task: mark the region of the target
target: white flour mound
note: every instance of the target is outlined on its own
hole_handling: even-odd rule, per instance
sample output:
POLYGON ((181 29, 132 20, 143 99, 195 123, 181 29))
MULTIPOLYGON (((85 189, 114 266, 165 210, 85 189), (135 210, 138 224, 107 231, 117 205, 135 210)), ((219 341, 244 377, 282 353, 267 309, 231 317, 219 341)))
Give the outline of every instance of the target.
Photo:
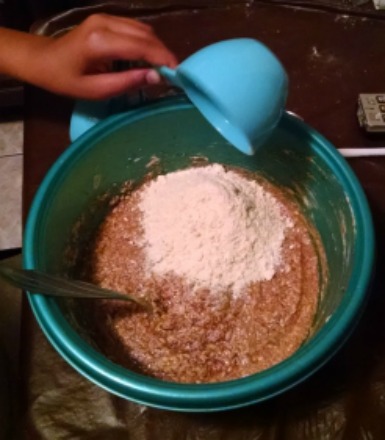
POLYGON ((231 289, 234 295, 238 295, 249 283, 271 279, 281 263, 281 249, 286 229, 293 226, 292 221, 283 215, 280 203, 258 183, 247 179, 232 171, 227 171, 220 165, 214 164, 203 168, 192 168, 159 176, 143 189, 139 206, 143 214, 144 239, 141 244, 145 251, 147 275, 152 273, 162 275, 170 273, 183 277, 197 288, 207 288, 214 292, 225 289, 231 289))

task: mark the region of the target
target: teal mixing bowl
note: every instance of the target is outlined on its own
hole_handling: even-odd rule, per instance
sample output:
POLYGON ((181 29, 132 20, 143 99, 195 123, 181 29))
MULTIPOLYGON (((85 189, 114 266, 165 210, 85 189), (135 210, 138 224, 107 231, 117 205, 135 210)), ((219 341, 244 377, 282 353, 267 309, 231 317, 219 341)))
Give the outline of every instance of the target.
POLYGON ((95 200, 128 179, 141 179, 148 170, 146 165, 154 155, 159 158, 166 172, 188 166, 191 156, 205 156, 210 161, 236 166, 260 173, 289 191, 318 230, 324 246, 329 270, 328 281, 324 282, 322 295, 311 335, 297 351, 286 360, 263 372, 236 380, 221 383, 189 385, 165 382, 130 371, 112 362, 101 354, 88 331, 87 322, 71 302, 63 303, 53 298, 40 295, 30 295, 29 300, 36 318, 46 336, 63 358, 84 376, 105 389, 124 398, 151 406, 180 411, 214 411, 234 408, 265 400, 285 391, 302 381, 322 366, 341 346, 348 337, 364 307, 373 266, 374 244, 371 216, 365 196, 357 179, 346 162, 329 142, 306 124, 289 115, 284 115, 272 136, 255 156, 246 156, 227 143, 206 121, 192 105, 182 99, 162 101, 137 110, 113 116, 98 124, 71 144, 51 168, 40 187, 30 209, 25 231, 23 249, 25 267, 59 274, 66 271, 65 255, 74 226, 80 218, 88 219, 91 231, 103 217, 103 210, 96 208, 95 200))

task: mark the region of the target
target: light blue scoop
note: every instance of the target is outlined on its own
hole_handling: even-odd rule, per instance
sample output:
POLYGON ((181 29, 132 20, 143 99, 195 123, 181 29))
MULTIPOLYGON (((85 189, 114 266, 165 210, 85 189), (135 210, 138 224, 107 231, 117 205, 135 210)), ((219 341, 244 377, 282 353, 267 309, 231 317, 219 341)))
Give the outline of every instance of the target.
POLYGON ((285 108, 288 86, 288 80, 287 75, 282 65, 273 53, 263 44, 253 39, 241 38, 218 42, 199 50, 184 61, 174 70, 163 66, 158 68, 159 73, 175 86, 182 88, 192 102, 218 132, 243 153, 251 155, 270 135, 278 123, 285 108))
MULTIPOLYGON (((273 53, 263 44, 253 39, 241 38, 218 42, 204 48, 190 56, 175 69, 162 66, 157 68, 158 72, 172 84, 182 89, 191 101, 216 130, 234 146, 245 154, 252 155, 268 138, 278 123, 285 108, 288 86, 288 78, 282 65, 273 53)), ((70 136, 72 141, 98 122, 115 113, 127 109, 127 96, 122 96, 106 101, 79 101, 76 105, 70 122, 70 136)))

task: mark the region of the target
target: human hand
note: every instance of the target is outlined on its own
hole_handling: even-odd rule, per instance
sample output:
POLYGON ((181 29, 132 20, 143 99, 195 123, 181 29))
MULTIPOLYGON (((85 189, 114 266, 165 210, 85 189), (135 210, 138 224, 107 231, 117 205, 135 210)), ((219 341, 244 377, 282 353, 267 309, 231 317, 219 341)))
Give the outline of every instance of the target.
POLYGON ((128 18, 118 17, 101 14, 97 14, 89 17, 78 26, 61 37, 52 38, 14 32, 14 36, 18 34, 20 45, 24 45, 22 49, 18 51, 18 56, 11 64, 11 69, 5 72, 25 81, 55 93, 77 98, 90 99, 104 99, 151 84, 155 84, 161 82, 159 75, 155 70, 148 68, 141 68, 118 72, 112 72, 110 68, 114 60, 144 61, 154 66, 165 65, 174 68, 177 64, 177 59, 173 54, 160 40, 148 25, 128 18))

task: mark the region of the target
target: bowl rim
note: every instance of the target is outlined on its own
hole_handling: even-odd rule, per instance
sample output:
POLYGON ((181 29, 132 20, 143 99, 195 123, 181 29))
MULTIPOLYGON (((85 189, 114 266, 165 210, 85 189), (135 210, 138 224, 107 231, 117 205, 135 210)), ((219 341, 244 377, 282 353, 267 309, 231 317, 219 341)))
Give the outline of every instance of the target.
MULTIPOLYGON (((362 187, 349 165, 332 144, 319 133, 297 118, 286 113, 280 123, 289 124, 290 130, 310 137, 317 153, 334 173, 338 174, 346 192, 352 209, 356 215, 357 240, 351 279, 345 290, 351 293, 343 297, 336 311, 318 333, 286 360, 264 371, 242 378, 225 382, 205 384, 181 384, 163 381, 129 371, 107 359, 88 344, 73 330, 63 315, 54 299, 38 294, 28 294, 29 301, 36 319, 47 338, 64 359, 81 374, 109 392, 138 403, 175 411, 206 412, 232 409, 263 401, 290 389, 314 373, 332 357, 349 337, 355 326, 367 300, 366 292, 371 279, 374 260, 374 232, 370 209, 362 187), (363 257, 358 262, 357 253, 363 257)), ((191 104, 182 99, 167 99, 127 112, 114 115, 100 122, 73 142, 57 159, 44 178, 34 198, 28 215, 23 238, 23 266, 28 269, 36 268, 37 262, 33 252, 34 244, 38 238, 40 210, 48 191, 56 183, 65 164, 80 150, 88 151, 94 139, 106 135, 117 128, 165 112, 193 109, 191 104)))

